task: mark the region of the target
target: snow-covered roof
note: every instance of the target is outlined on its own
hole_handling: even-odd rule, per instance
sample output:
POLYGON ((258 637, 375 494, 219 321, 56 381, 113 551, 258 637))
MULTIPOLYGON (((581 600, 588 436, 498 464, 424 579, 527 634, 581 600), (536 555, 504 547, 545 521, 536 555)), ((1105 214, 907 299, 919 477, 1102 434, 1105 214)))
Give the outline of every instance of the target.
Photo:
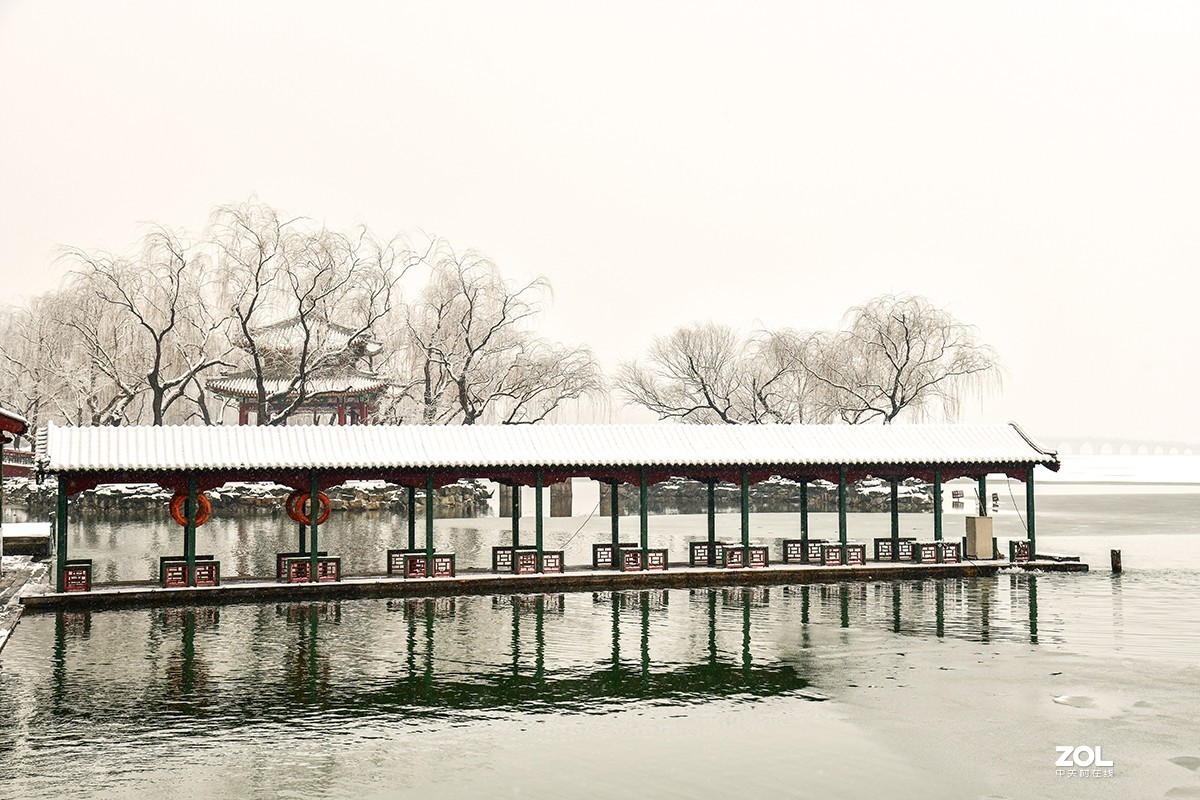
POLYGON ((382 351, 382 344, 370 338, 369 332, 357 332, 351 328, 315 317, 304 320, 308 327, 307 333, 300 317, 293 317, 252 329, 255 342, 259 347, 298 351, 307 341, 311 347, 317 341, 327 351, 338 351, 356 347, 361 348, 363 355, 375 355, 382 351))
MULTIPOLYGON (((308 380, 306 384, 309 396, 318 399, 319 395, 369 393, 382 391, 388 384, 385 380, 377 376, 362 374, 346 374, 317 378, 308 380)), ((208 388, 216 393, 248 398, 257 397, 257 385, 254 377, 240 376, 223 377, 207 381, 208 388)), ((268 378, 264 382, 268 397, 288 392, 291 381, 282 379, 268 378)))
POLYGON ((42 458, 50 472, 376 468, 405 469, 570 467, 599 468, 716 466, 721 467, 828 467, 864 465, 975 464, 1045 465, 1057 470, 1057 455, 1036 445, 1015 425, 742 425, 738 426, 657 424, 649 425, 433 426, 236 426, 48 427, 42 458))
POLYGON ((22 434, 28 429, 28 421, 22 416, 16 413, 0 407, 0 431, 4 431, 12 433, 22 434))

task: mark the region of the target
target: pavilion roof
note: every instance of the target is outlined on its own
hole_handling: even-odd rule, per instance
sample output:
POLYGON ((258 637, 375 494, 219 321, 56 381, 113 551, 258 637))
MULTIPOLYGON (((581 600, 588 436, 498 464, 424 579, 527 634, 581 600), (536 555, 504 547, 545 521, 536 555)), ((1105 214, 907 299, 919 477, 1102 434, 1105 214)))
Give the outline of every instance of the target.
POLYGON ((1058 470, 1058 455, 1037 445, 1017 425, 716 425, 652 424, 644 425, 438 426, 232 426, 48 427, 41 458, 48 472, 163 472, 253 470, 434 470, 479 468, 482 476, 490 469, 578 468, 595 473, 603 469, 716 467, 797 468, 932 465, 1042 465, 1058 470))
MULTIPOLYGON (((319 400, 322 395, 374 393, 382 391, 389 383, 378 375, 356 372, 354 373, 328 375, 307 380, 306 387, 310 398, 319 400)), ((253 398, 257 396, 256 379, 250 374, 237 374, 208 380, 205 385, 214 393, 241 398, 253 398)), ((265 378, 264 383, 268 397, 286 394, 293 382, 282 378, 265 378)))
POLYGON ((22 416, 16 413, 0 407, 0 431, 17 434, 24 434, 28 428, 28 421, 22 416))
MULTIPOLYGON (((357 332, 353 329, 333 322, 314 317, 307 321, 310 335, 319 340, 326 351, 334 352, 357 346, 362 348, 362 355, 374 355, 382 350, 382 344, 372 339, 369 332, 357 332)), ((255 340, 259 347, 286 350, 299 350, 303 345, 305 338, 305 331, 299 317, 292 317, 252 329, 255 340)))

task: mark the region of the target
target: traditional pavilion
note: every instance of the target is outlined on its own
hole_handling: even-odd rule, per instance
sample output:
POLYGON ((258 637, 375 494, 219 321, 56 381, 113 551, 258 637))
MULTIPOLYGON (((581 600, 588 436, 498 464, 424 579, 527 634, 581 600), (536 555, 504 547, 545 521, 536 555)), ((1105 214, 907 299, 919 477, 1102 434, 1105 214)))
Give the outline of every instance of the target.
MULTIPOLYGON (((2 477, 4 473, 4 446, 13 440, 8 435, 12 434, 18 436, 25 434, 28 429, 28 424, 25 418, 13 412, 0 408, 0 484, 2 484, 2 477)), ((2 485, 0 485, 0 561, 3 557, 3 496, 2 485)))
MULTIPOLYGON (((741 544, 725 546, 748 558, 736 566, 751 567, 749 486, 776 476, 795 480, 803 486, 820 479, 838 485, 838 541, 825 547, 848 551, 847 484, 867 476, 888 479, 892 488, 891 561, 899 557, 897 482, 910 476, 930 481, 938 498, 943 481, 964 477, 979 481, 980 497, 986 497, 986 476, 999 473, 1027 483, 1025 523, 1029 555, 1036 557, 1033 477, 1036 466, 1059 469, 1057 454, 1038 446, 1016 425, 902 425, 880 426, 814 425, 709 426, 637 425, 282 427, 48 427, 40 450, 43 470, 58 475, 58 587, 61 592, 67 557, 67 501, 70 496, 103 483, 153 482, 176 490, 184 527, 184 557, 190 571, 196 564, 196 516, 204 492, 230 481, 270 481, 294 488, 298 512, 309 517, 307 551, 284 555, 311 563, 305 580, 322 580, 318 530, 325 522, 311 498, 348 480, 382 480, 409 488, 409 548, 398 552, 404 556, 404 577, 438 576, 437 558, 447 559, 453 576, 453 554, 436 554, 432 501, 434 489, 467 478, 486 478, 502 484, 535 486, 535 545, 522 547, 515 512, 511 551, 530 550, 535 572, 562 571, 562 552, 551 570, 543 540, 543 488, 553 482, 580 476, 612 484, 628 483, 640 486, 640 541, 621 544, 618 513, 612 514, 612 541, 592 547, 629 548, 638 554, 636 569, 666 569, 666 551, 650 549, 647 496, 649 484, 682 476, 709 484, 707 566, 713 566, 715 539, 713 488, 717 482, 735 483, 741 491, 741 544), (412 510, 418 487, 425 492, 425 543, 418 547, 412 510)), ((935 502, 931 530, 935 543, 943 539, 941 502, 935 502)), ((798 542, 808 545, 808 511, 802 494, 798 542)))
MULTIPOLYGON (((310 323, 308 341, 311 375, 306 382, 308 396, 296 410, 294 416, 310 416, 314 424, 326 414, 339 425, 367 424, 389 382, 371 368, 371 361, 383 351, 383 345, 366 335, 333 323, 315 320, 310 323)), ((271 412, 276 413, 294 403, 298 395, 297 374, 305 342, 305 330, 298 317, 252 330, 251 338, 263 361, 264 385, 271 412)), ((212 393, 238 408, 238 425, 248 425, 252 414, 257 416, 259 395, 255 370, 248 369, 209 380, 206 385, 212 393)), ((244 338, 238 345, 247 352, 252 344, 244 338)))

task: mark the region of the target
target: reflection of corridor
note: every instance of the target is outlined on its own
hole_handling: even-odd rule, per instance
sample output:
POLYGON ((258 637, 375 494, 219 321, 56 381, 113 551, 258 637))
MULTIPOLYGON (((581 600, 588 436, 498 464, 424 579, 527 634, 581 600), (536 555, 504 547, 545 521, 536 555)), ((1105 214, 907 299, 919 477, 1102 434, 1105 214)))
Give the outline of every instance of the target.
POLYGON ((798 626, 805 644, 811 631, 864 628, 902 636, 947 636, 986 643, 994 638, 1038 642, 1037 576, 1013 574, 1001 580, 890 583, 597 593, 588 602, 578 595, 507 595, 490 598, 437 598, 353 603, 312 603, 134 612, 59 612, 55 618, 51 682, 54 707, 78 713, 110 713, 115 708, 147 725, 166 724, 177 715, 284 720, 308 713, 353 717, 371 713, 414 715, 505 708, 534 712, 582 710, 621 701, 697 702, 729 696, 768 697, 787 693, 810 698, 816 664, 781 645, 798 626), (94 630, 96 620, 149 620, 144 654, 94 630), (262 668, 276 653, 283 657, 283 671, 262 668), (141 680, 140 693, 130 696, 128 680, 141 680), (608 652, 597 659, 596 644, 608 652), (96 657, 112 647, 114 656, 96 657))

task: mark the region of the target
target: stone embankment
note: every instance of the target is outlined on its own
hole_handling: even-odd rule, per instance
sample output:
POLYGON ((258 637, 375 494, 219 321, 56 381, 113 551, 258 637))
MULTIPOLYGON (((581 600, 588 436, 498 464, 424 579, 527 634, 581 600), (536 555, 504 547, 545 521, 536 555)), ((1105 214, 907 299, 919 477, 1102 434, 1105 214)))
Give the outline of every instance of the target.
MULTIPOLYGON (((649 487, 649 511, 654 514, 698 514, 707 512, 707 485, 701 482, 676 478, 649 487)), ((797 482, 776 477, 750 486, 750 509, 757 513, 799 513, 801 505, 801 485, 797 482)), ((847 494, 847 507, 850 512, 882 512, 890 510, 890 485, 884 480, 866 479, 850 485, 847 494)), ((907 479, 900 483, 898 495, 900 512, 931 512, 933 505, 931 485, 915 479, 907 479)), ((815 512, 837 512, 837 485, 823 481, 808 483, 808 510, 815 512)), ((740 510, 740 486, 720 482, 715 488, 714 498, 718 513, 740 510)), ((620 514, 638 514, 639 486, 622 485, 619 490, 620 514)), ((601 485, 601 513, 607 514, 610 507, 609 490, 606 485, 601 485)))
POLYGON ((48 563, 34 561, 30 556, 4 556, 0 565, 0 651, 4 648, 13 630, 19 621, 23 612, 22 597, 49 591, 48 576, 48 563))
MULTIPOLYGON (((164 514, 172 492, 154 484, 105 485, 84 492, 71 501, 72 513, 118 513, 136 515, 164 514)), ((231 514, 281 513, 283 502, 292 489, 270 483, 231 483, 207 492, 214 509, 231 514)), ((353 482, 327 490, 334 511, 380 511, 407 512, 407 489, 383 482, 353 482)), ((675 478, 650 486, 649 509, 651 514, 699 514, 707 511, 707 486, 700 482, 675 478)), ((438 490, 435 514, 440 518, 468 518, 486 516, 492 492, 484 482, 463 481, 438 490)), ((4 486, 6 504, 27 508, 29 519, 44 519, 54 511, 56 486, 52 478, 40 486, 28 479, 9 479, 4 486)), ((800 512, 800 483, 785 479, 774 478, 750 486, 751 512, 800 512)), ((868 479, 850 485, 846 502, 850 512, 887 512, 890 508, 890 490, 887 481, 868 479)), ((931 512, 933 500, 930 485, 910 478, 899 485, 900 512, 931 512)), ((837 508, 837 486, 818 480, 807 485, 810 512, 835 512, 837 508)), ((731 512, 740 509, 740 488, 732 484, 717 484, 715 495, 718 512, 731 512)), ((620 511, 624 515, 638 514, 639 487, 626 484, 619 488, 620 511)), ((610 510, 608 485, 601 483, 598 513, 605 516, 610 510)), ((417 490, 417 514, 424 514, 423 490, 417 490)))

